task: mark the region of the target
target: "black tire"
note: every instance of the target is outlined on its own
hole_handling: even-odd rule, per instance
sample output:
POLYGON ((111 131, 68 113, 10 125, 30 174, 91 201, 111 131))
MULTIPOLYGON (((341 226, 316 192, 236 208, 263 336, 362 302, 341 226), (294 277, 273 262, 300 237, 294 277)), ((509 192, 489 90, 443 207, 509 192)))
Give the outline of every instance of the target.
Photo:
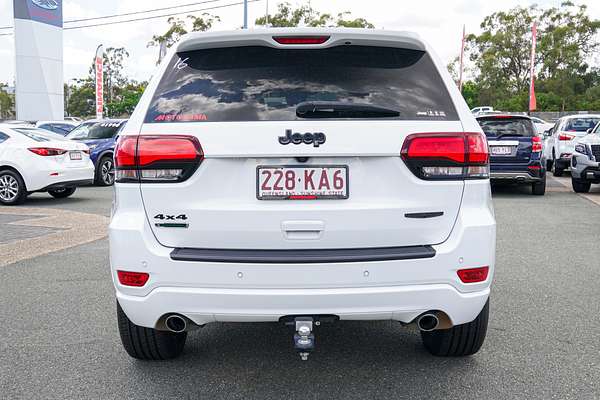
POLYGON ((557 161, 554 153, 553 151, 553 155, 552 168, 553 176, 557 177, 561 177, 562 176, 564 172, 564 168, 560 166, 559 165, 558 161, 557 161))
POLYGON ((75 193, 76 189, 76 188, 72 187, 74 188, 63 188, 59 189, 49 190, 48 193, 55 198, 60 199, 69 197, 75 193))
POLYGON ((25 183, 19 173, 8 169, 0 170, 0 204, 10 206, 15 205, 19 205, 24 203, 28 195, 25 183))
POLYGON ((535 195, 542 196, 545 194, 546 188, 546 179, 545 177, 542 181, 538 182, 532 183, 532 194, 535 195))
POLYGON ((131 357, 142 360, 163 360, 177 358, 183 351, 187 337, 187 332, 179 333, 174 333, 165 331, 161 331, 136 325, 128 319, 118 302, 117 303, 117 312, 118 326, 122 343, 126 351, 131 357))
POLYGON ((95 184, 98 186, 112 186, 114 183, 114 161, 112 155, 104 155, 99 161, 96 167, 95 176, 95 184))
POLYGON ((572 178, 572 184, 573 190, 577 193, 587 193, 590 191, 591 187, 591 182, 585 181, 580 179, 572 178))
POLYGON ((425 347, 432 355, 446 357, 452 357, 473 355, 479 351, 485 340, 487 330, 489 314, 489 298, 481 312, 474 321, 464 324, 455 326, 449 329, 426 332, 421 331, 422 340, 425 347))

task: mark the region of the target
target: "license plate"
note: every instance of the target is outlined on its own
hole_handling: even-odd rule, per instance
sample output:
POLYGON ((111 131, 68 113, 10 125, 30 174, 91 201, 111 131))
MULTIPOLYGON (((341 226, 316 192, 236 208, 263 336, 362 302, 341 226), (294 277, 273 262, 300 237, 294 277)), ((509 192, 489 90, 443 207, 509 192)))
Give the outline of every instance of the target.
POLYGON ((512 154, 512 147, 510 146, 490 146, 491 154, 494 155, 508 155, 512 154))
POLYGON ((70 159, 71 160, 82 160, 82 156, 81 152, 76 151, 72 151, 69 153, 70 159))
POLYGON ((258 166, 257 171, 257 199, 262 200, 306 200, 329 199, 348 199, 348 166, 313 166, 309 167, 289 166, 258 166))

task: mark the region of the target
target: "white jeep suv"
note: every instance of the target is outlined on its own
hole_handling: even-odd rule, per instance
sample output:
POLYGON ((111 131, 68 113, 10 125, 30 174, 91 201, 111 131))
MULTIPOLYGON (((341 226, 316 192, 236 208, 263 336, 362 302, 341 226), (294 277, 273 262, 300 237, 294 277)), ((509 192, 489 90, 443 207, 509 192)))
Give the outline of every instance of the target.
POLYGON ((190 34, 172 48, 121 134, 116 148, 116 187, 110 232, 111 268, 116 291, 118 320, 123 345, 130 356, 141 359, 169 359, 182 353, 188 331, 212 322, 282 322, 293 326, 295 346, 304 359, 313 348, 315 331, 322 323, 344 320, 391 320, 419 325, 426 348, 435 356, 461 356, 476 353, 484 341, 488 319, 488 300, 495 262, 495 221, 490 191, 487 141, 445 68, 428 45, 413 33, 352 29, 273 29, 190 34))

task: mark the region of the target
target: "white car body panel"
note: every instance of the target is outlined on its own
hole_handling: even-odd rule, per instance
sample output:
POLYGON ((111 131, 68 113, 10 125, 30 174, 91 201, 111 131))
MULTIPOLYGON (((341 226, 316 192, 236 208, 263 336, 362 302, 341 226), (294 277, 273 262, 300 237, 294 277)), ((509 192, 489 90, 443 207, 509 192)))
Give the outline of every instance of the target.
MULTIPOLYGON (((28 192, 38 191, 52 185, 64 182, 83 181, 92 181, 94 174, 94 167, 88 155, 82 151, 89 150, 85 144, 73 142, 51 133, 45 133, 49 137, 57 136, 55 140, 40 142, 35 141, 13 130, 19 126, 0 124, 0 131, 11 138, 0 144, 0 167, 6 166, 14 169, 22 176, 28 192), (77 151, 81 153, 81 160, 72 161, 69 152, 59 156, 44 157, 27 150, 32 147, 42 147, 57 148, 72 151, 77 151)), ((31 127, 24 127, 31 130, 31 127)))
MULTIPOLYGON (((412 133, 435 132, 481 132, 481 128, 471 113, 443 64, 427 44, 412 33, 354 29, 311 29, 307 28, 205 33, 188 35, 172 48, 154 76, 121 135, 193 135, 199 139, 206 158, 192 177, 185 182, 150 184, 116 183, 112 220, 109 228, 112 272, 119 303, 131 321, 140 326, 155 327, 165 313, 181 313, 200 325, 215 321, 275 321, 286 315, 334 314, 343 319, 390 319, 409 322, 425 311, 434 309, 446 312, 454 324, 469 322, 477 316, 488 298, 495 264, 495 224, 489 180, 425 181, 416 177, 400 158, 400 151, 405 138, 412 133), (332 35, 325 47, 351 40, 355 44, 403 47, 424 50, 430 54, 457 111, 461 121, 332 121, 316 120, 296 121, 204 122, 144 124, 145 115, 159 82, 175 52, 210 47, 225 47, 251 44, 285 48, 290 46, 276 44, 271 37, 282 34, 332 35), (404 246, 432 245, 437 255, 427 259, 352 263, 298 264, 225 263, 175 261, 169 256, 174 248, 264 249, 336 249, 404 246), (256 166, 288 164, 300 156, 310 157, 309 164, 343 164, 349 166, 351 199, 308 202, 266 202, 255 199, 256 166), (319 129, 327 134, 327 146, 281 146, 276 140, 287 128, 309 132, 319 129), (189 230, 170 230, 153 226, 154 213, 186 213, 189 219, 189 230), (464 285, 456 275, 457 269, 489 265, 490 274, 485 282, 464 285), (141 288, 120 285, 116 270, 148 272, 151 280, 141 288), (291 227, 303 223, 322 226, 322 234, 310 238, 290 239, 285 228, 291 220, 291 227), (439 218, 410 220, 403 214, 424 211, 445 213, 439 218)), ((302 48, 320 48, 324 45, 307 45, 302 48)))

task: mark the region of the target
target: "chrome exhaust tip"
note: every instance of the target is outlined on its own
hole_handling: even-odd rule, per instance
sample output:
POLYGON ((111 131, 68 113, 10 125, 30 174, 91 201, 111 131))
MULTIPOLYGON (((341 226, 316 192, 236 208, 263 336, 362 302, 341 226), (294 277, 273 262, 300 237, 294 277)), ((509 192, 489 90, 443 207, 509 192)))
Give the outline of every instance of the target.
POLYGON ((425 332, 429 332, 435 330, 439 325, 439 321, 438 317, 434 314, 430 313, 425 313, 419 317, 417 321, 417 325, 420 330, 425 332))
POLYGON ((185 319, 182 317, 178 315, 174 314, 168 316, 165 320, 165 325, 169 331, 176 333, 180 333, 185 331, 187 327, 187 323, 185 319))

